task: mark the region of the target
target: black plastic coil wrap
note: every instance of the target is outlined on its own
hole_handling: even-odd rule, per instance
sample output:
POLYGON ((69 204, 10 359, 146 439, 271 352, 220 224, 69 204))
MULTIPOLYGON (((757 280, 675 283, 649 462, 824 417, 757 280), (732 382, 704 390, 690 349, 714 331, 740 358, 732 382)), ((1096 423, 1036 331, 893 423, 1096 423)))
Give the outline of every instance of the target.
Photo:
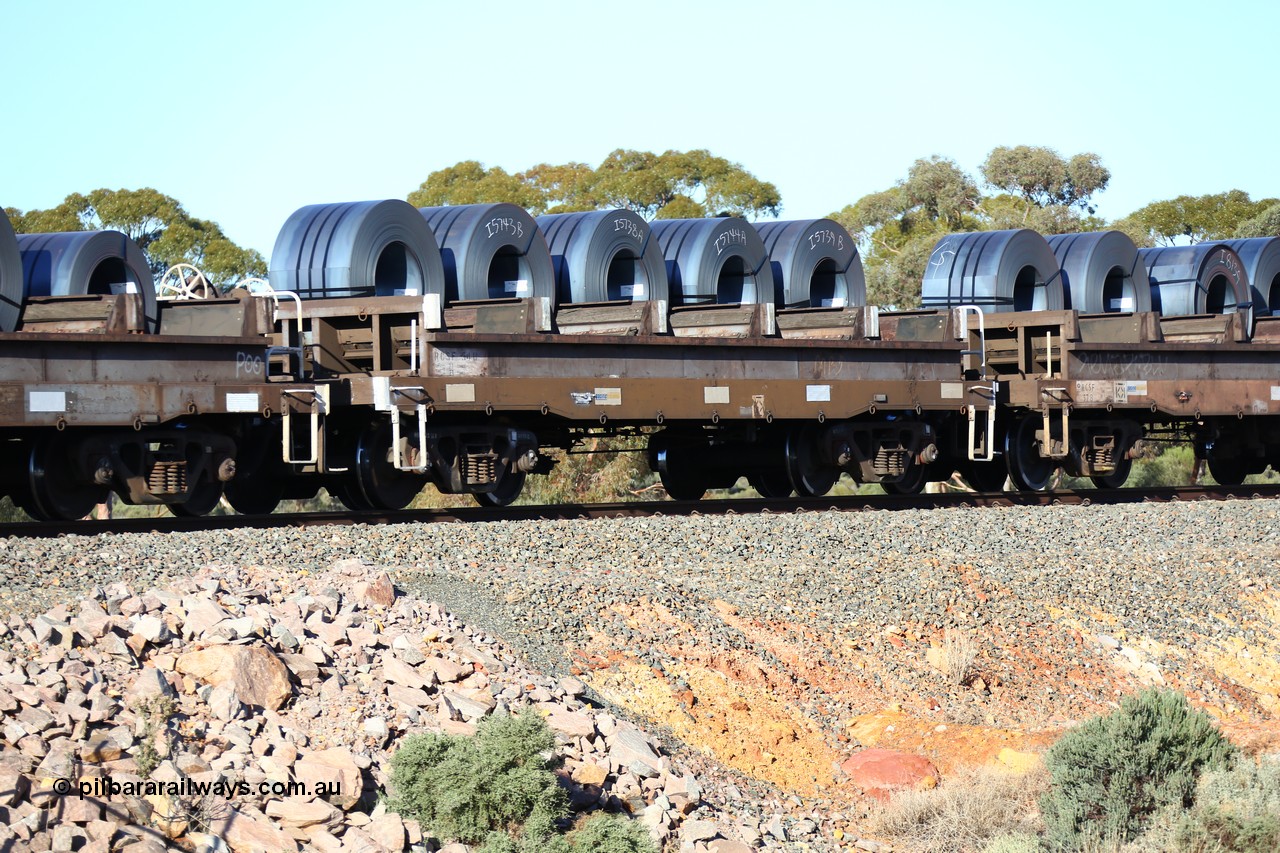
POLYGON ((1252 304, 1248 274, 1239 255, 1226 244, 1209 242, 1185 246, 1148 248, 1139 250, 1151 284, 1152 294, 1152 309, 1166 316, 1230 313, 1252 304))
POLYGON ((756 229, 738 216, 708 219, 660 220, 650 224, 666 262, 672 305, 719 304, 751 304, 768 303, 774 300, 773 277, 768 265, 768 254, 756 229))
POLYGON ((540 297, 556 299, 556 284, 553 266, 545 238, 531 214, 514 204, 499 203, 420 208, 419 212, 434 233, 439 246, 446 280, 446 292, 448 301, 540 297))
POLYGON ((781 221, 754 224, 769 255, 769 264, 773 275, 776 305, 781 308, 806 307, 857 307, 866 303, 866 285, 864 272, 855 241, 844 227, 830 219, 811 220, 781 221))
POLYGON ((1031 229, 1008 230, 950 234, 940 239, 934 246, 927 265, 922 284, 923 305, 927 308, 951 307, 975 305, 985 312, 1003 312, 1029 310, 1058 310, 1064 307, 1063 285, 1057 260, 1044 237, 1031 229))
POLYGON ((1267 315, 1280 313, 1280 238, 1264 237, 1224 241, 1226 245, 1237 253, 1245 267, 1249 280, 1256 315, 1267 315))
POLYGON ((642 301, 668 298, 668 284, 665 261, 648 223, 636 213, 623 209, 543 215, 535 219, 547 242, 556 276, 558 301, 562 304, 621 300, 642 301))
POLYGON ((307 205, 294 212, 279 233, 271 257, 269 279, 273 289, 294 292, 304 299, 401 295, 445 294, 445 277, 435 236, 414 207, 402 200, 392 199, 307 205))
POLYGON ((15 233, 7 216, 0 207, 0 332, 12 332, 17 329, 21 316, 24 294, 24 283, 21 253, 15 233))
POLYGON ((147 332, 155 332, 159 326, 154 280, 146 256, 138 245, 121 231, 107 230, 18 235, 25 289, 23 299, 40 296, 101 295, 133 292, 141 295, 147 332))
POLYGON ((1151 291, 1145 267, 1140 260, 1137 246, 1126 234, 1115 230, 1107 231, 1052 235, 1047 240, 1062 269, 1066 298, 1065 307, 1085 313, 1147 312, 1151 310, 1151 291))

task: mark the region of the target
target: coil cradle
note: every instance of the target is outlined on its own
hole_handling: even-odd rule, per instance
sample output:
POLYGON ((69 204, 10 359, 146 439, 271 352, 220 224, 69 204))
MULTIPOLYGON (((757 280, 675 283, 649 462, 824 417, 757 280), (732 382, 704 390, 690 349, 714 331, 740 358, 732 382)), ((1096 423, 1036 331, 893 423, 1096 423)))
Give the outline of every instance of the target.
POLYGON ((1244 265, 1251 288, 1255 314, 1260 316, 1280 313, 1280 238, 1269 237, 1265 238, 1253 238, 1225 241, 1225 245, 1235 251, 1244 265))
POLYGON ((1088 313, 1143 312, 1151 310, 1151 287, 1137 247, 1127 235, 1117 231, 1103 231, 1049 236, 1047 240, 1061 268, 1065 286, 1065 307, 1088 313))
POLYGON ((303 299, 435 294, 444 296, 447 281, 434 233, 415 208, 400 199, 311 205, 298 209, 286 222, 276 239, 269 271, 270 284, 274 290, 297 293, 303 299))
POLYGON ((1064 307, 1065 299, 1058 261, 1044 236, 1029 229, 950 234, 940 239, 931 252, 922 283, 922 303, 928 308, 975 305, 985 312, 1058 310, 1064 307))
POLYGON ((672 305, 739 304, 774 303, 774 285, 772 273, 768 266, 768 253, 756 229, 738 216, 710 219, 660 220, 650 225, 666 261, 672 305))
POLYGON ((25 296, 25 291, 22 260, 17 238, 7 215, 0 208, 0 331, 11 332, 18 328, 25 296))
POLYGON ((556 296, 556 278, 546 241, 535 220, 524 209, 512 204, 477 204, 420 208, 419 212, 433 232, 439 246, 446 284, 445 297, 447 302, 515 298, 545 298, 554 301, 556 296))
POLYGON ((756 223, 755 227, 765 245, 774 282, 774 301, 780 309, 799 307, 858 307, 866 304, 866 281, 856 243, 843 226, 829 219, 756 223))
POLYGON ((1139 253, 1151 284, 1152 309, 1167 317, 1207 314, 1225 314, 1250 307, 1252 303, 1248 273, 1239 255, 1226 244, 1209 242, 1185 246, 1140 249, 1139 253))
POLYGON ((136 294, 141 298, 143 324, 146 332, 156 332, 159 323, 154 280, 147 258, 137 244, 120 231, 94 231, 20 235, 17 240, 21 256, 23 284, 23 303, 34 297, 136 294))
POLYGON ((669 286, 664 258, 647 222, 637 214, 628 210, 614 210, 542 215, 535 220, 546 239, 551 256, 557 285, 557 298, 560 305, 614 301, 668 300, 669 286))

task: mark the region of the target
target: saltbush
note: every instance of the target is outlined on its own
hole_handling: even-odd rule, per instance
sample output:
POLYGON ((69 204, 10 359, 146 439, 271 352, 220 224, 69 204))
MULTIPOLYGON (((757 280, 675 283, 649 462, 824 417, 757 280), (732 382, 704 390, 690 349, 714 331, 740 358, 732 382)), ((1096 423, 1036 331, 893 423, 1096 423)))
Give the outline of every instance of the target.
POLYGON ((555 737, 544 720, 530 709, 515 716, 493 716, 479 722, 474 738, 430 733, 408 737, 391 757, 393 796, 389 798, 388 808, 418 820, 435 837, 480 845, 476 853, 658 853, 644 826, 626 819, 600 815, 589 820, 567 837, 558 832, 556 823, 568 814, 567 796, 555 779, 555 762, 548 758, 555 746, 555 737))
POLYGON ((569 835, 569 840, 573 853, 657 853, 657 848, 645 827, 638 822, 617 816, 599 815, 587 821, 582 828, 569 835))
POLYGON ((1138 837, 1161 809, 1191 807, 1200 775, 1206 770, 1230 768, 1237 756, 1237 749, 1220 734, 1206 715, 1191 708, 1180 694, 1154 689, 1126 698, 1116 712, 1086 721, 1062 737, 1044 756, 1053 785, 1041 799, 1041 812, 1047 830, 1046 841, 1052 849, 1077 850, 1103 840, 1109 844, 1124 843, 1138 837))
POLYGON ((508 832, 534 820, 539 825, 550 825, 567 812, 567 797, 555 780, 552 762, 542 755, 554 749, 554 736, 544 721, 530 710, 515 716, 493 716, 480 721, 474 738, 430 733, 408 737, 391 758, 393 795, 388 807, 417 820, 436 836, 476 844, 486 839, 493 831, 508 832))
POLYGON ((1191 853, 1272 853, 1280 849, 1280 765, 1269 763, 1260 765, 1250 760, 1240 760, 1233 769, 1208 771, 1203 775, 1197 787, 1194 806, 1189 810, 1173 814, 1162 832, 1154 834, 1154 847, 1191 853))

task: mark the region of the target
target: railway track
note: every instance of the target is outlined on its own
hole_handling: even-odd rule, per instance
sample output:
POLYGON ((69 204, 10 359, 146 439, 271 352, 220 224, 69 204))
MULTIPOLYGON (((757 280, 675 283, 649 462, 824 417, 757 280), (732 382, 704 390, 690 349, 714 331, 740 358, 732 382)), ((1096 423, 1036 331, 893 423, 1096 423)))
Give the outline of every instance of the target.
POLYGON ((941 494, 832 496, 778 499, 748 498, 692 501, 640 501, 594 504, 520 505, 501 507, 456 507, 374 512, 328 512, 276 514, 262 516, 220 515, 191 518, 169 517, 86 520, 57 523, 36 522, 0 524, 0 537, 50 538, 59 536, 191 531, 248 528, 255 529, 335 525, 518 521, 773 513, 888 511, 967 507, 1115 504, 1180 501, 1262 499, 1280 498, 1280 485, 1250 485, 1230 486, 1204 486, 1040 492, 950 492, 941 494))

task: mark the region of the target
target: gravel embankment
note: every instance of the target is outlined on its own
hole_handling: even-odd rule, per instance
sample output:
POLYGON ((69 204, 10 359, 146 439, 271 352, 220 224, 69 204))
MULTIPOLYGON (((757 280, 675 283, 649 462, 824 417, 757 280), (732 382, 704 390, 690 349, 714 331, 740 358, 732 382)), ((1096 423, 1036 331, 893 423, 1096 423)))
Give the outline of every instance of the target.
MULTIPOLYGON (((1004 727, 1022 732, 1051 731, 1107 707, 1120 693, 1156 683, 1176 687, 1229 723, 1274 730, 1280 690, 1280 501, 1242 502, 676 518, 494 524, 291 529, 0 541, 0 611, 28 617, 118 579, 145 589, 210 564, 317 572, 348 556, 385 569, 411 594, 439 602, 469 624, 498 636, 549 675, 579 674, 601 697, 659 726, 736 770, 725 779, 758 778, 806 798, 792 801, 794 815, 821 803, 840 805, 842 777, 830 767, 868 740, 850 719, 888 708, 967 732, 1004 727), (957 629, 973 641, 975 661, 960 684, 939 674, 936 656, 946 629, 957 629)), ((707 796, 740 813, 759 792, 714 784, 707 796)), ((944 747, 920 748, 946 770, 944 747)))

